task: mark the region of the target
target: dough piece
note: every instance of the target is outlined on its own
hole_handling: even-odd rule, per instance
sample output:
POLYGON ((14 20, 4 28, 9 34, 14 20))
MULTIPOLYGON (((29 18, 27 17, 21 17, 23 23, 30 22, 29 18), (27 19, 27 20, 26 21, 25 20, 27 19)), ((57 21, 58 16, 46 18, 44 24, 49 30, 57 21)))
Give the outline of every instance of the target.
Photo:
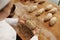
POLYGON ((52 13, 48 13, 44 19, 44 21, 47 21, 51 19, 52 17, 52 13))
POLYGON ((38 16, 42 14, 45 10, 46 9, 42 8, 38 10, 36 16, 38 16))
POLYGON ((36 8, 37 10, 37 5, 32 5, 34 6, 28 6, 27 9, 28 12, 33 12, 36 8))
POLYGON ((27 27, 32 30, 36 28, 36 24, 35 21, 31 20, 27 20, 26 23, 27 27))
POLYGON ((49 12, 53 14, 53 13, 57 12, 57 8, 54 7, 54 8, 49 11, 49 12))
POLYGON ((57 19, 56 17, 52 17, 50 21, 50 24, 51 26, 55 24, 57 19))
POLYGON ((47 5, 47 6, 45 10, 49 10, 53 8, 52 4, 51 4, 47 5))

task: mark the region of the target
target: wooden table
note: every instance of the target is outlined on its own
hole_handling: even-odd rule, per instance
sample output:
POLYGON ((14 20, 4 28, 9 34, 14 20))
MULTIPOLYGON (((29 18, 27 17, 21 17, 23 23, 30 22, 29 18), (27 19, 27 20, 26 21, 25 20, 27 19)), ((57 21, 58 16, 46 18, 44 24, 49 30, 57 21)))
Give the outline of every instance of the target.
MULTIPOLYGON (((17 7, 15 11, 16 14, 19 14, 20 16, 23 16, 23 14, 26 14, 30 16, 32 20, 37 21, 37 22, 35 22, 37 26, 38 25, 39 27, 42 27, 53 33, 52 34, 54 34, 55 37, 57 38, 57 40, 60 40, 60 32, 59 31, 60 31, 60 7, 54 4, 55 4, 45 0, 45 3, 41 4, 39 4, 37 10, 34 11, 34 12, 31 13, 26 12, 26 10, 23 9, 23 7, 20 7, 20 4, 18 3, 18 5, 16 5, 17 7), (57 20, 57 23, 55 25, 51 27, 48 25, 49 24, 49 21, 45 23, 42 20, 44 17, 48 12, 44 12, 43 14, 38 17, 36 17, 35 14, 33 13, 36 12, 38 9, 40 9, 40 8, 45 8, 47 5, 52 4, 54 7, 58 8, 58 11, 53 15, 57 17, 58 20, 57 20), (23 13, 21 14, 21 13, 23 13), (22 10, 23 10, 23 11, 22 10), (22 11, 22 12, 21 12, 22 11)), ((25 25, 20 26, 20 24, 18 24, 19 26, 14 27, 14 29, 15 29, 18 35, 22 38, 22 40, 30 40, 30 38, 34 35, 31 29, 31 30, 25 25)))

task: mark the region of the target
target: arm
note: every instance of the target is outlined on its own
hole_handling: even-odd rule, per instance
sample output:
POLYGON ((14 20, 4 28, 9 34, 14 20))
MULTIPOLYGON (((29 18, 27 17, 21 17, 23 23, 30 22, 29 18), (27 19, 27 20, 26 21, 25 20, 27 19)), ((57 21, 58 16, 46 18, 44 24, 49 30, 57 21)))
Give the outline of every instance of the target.
POLYGON ((12 25, 12 26, 16 31, 19 36, 20 37, 24 40, 24 39, 28 40, 29 39, 33 36, 33 34, 29 28, 24 26, 24 25, 21 26, 20 27, 20 23, 24 23, 24 21, 25 20, 21 19, 20 20, 18 18, 8 18, 4 20, 11 25, 12 25), (16 25, 19 24, 19 27, 16 25), (18 24, 18 21, 19 20, 19 23, 18 24), (23 33, 23 31, 24 31, 24 32, 23 33), (27 37, 28 37, 28 38, 27 39, 27 37))
POLYGON ((18 20, 18 18, 6 18, 5 21, 11 25, 13 26, 17 26, 18 20))

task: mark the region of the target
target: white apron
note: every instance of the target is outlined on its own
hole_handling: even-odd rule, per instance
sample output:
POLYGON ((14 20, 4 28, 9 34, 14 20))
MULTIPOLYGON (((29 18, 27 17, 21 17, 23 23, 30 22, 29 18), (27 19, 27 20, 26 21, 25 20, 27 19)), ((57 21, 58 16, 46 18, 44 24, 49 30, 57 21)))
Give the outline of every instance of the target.
POLYGON ((8 18, 2 21, 0 21, 0 40, 16 40, 16 33, 15 30, 8 24, 17 25, 15 24, 19 21, 17 20, 12 18, 8 18))

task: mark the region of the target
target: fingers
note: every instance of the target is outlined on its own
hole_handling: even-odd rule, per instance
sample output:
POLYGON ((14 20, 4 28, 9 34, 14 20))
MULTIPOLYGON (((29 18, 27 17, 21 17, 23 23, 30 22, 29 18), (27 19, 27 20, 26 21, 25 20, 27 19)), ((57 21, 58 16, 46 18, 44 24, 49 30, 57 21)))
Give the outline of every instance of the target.
POLYGON ((24 24, 26 23, 26 19, 24 18, 17 17, 19 18, 18 22, 24 24))
POLYGON ((32 31, 35 35, 39 35, 41 29, 37 28, 32 31))

